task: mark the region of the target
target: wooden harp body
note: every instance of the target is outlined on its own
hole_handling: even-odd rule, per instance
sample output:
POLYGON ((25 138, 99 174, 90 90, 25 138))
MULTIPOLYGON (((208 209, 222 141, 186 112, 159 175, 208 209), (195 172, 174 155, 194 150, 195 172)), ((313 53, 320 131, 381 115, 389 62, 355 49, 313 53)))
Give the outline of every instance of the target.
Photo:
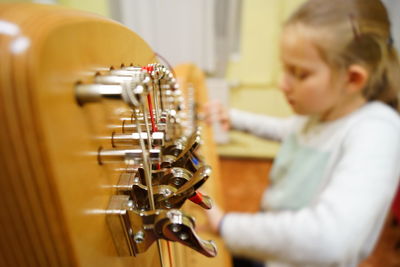
MULTIPOLYGON (((131 114, 128 106, 121 101, 105 101, 82 106, 77 103, 75 88, 78 83, 92 83, 98 74, 126 66, 143 66, 157 61, 153 52, 140 37, 125 27, 115 22, 92 14, 54 6, 27 4, 1 4, 0 9, 0 125, 0 205, 1 209, 0 230, 2 234, 0 241, 0 266, 161 266, 157 246, 153 245, 145 252, 132 257, 119 257, 106 220, 107 209, 111 196, 115 194, 115 186, 126 166, 122 164, 98 165, 98 148, 110 146, 109 136, 121 123, 121 119, 131 114)), ((219 256, 209 259, 179 244, 172 243, 169 252, 164 241, 162 248, 166 266, 224 266, 229 266, 229 256, 219 244, 219 256), (174 259, 168 259, 169 253, 174 259)), ((176 71, 187 84, 204 86, 199 70, 192 66, 182 66, 176 71)), ((209 136, 203 139, 211 145, 204 145, 204 156, 214 161, 214 174, 219 174, 213 145, 209 136)), ((214 177, 206 187, 218 202, 218 182, 214 177)), ((194 207, 189 205, 186 209, 197 214, 194 207)), ((211 135, 206 126, 204 133, 211 135)))

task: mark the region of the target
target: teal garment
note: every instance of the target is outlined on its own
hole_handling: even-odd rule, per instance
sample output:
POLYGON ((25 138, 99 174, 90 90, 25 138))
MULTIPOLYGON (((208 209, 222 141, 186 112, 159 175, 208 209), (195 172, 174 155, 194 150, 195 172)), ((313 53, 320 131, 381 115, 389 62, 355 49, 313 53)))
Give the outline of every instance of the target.
POLYGON ((295 134, 290 134, 284 141, 275 161, 274 166, 271 172, 270 177, 272 185, 267 194, 270 209, 289 209, 294 210, 309 205, 313 200, 324 182, 323 179, 325 170, 326 170, 330 156, 330 152, 325 152, 312 147, 300 144, 298 138, 295 134))

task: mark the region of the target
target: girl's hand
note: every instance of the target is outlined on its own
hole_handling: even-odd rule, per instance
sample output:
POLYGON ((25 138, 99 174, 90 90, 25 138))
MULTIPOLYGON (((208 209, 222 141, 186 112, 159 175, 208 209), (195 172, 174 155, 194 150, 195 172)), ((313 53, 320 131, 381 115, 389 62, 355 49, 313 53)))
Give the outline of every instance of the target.
POLYGON ((214 205, 210 210, 206 210, 206 214, 208 219, 209 224, 208 224, 210 229, 212 233, 217 234, 221 234, 219 233, 220 229, 220 225, 225 214, 215 203, 214 205))
POLYGON ((228 111, 218 100, 214 100, 207 103, 203 105, 204 119, 205 120, 207 124, 211 125, 213 122, 217 122, 221 124, 221 127, 224 131, 228 131, 231 127, 229 115, 228 111))

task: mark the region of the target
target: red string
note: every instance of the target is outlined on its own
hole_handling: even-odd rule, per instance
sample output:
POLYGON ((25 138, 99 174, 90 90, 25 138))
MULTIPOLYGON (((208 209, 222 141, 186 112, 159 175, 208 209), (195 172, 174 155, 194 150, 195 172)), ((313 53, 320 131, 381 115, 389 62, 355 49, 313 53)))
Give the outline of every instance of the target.
POLYGON ((152 128, 152 132, 156 132, 157 131, 157 127, 155 123, 155 119, 154 116, 152 103, 151 96, 149 93, 147 96, 149 111, 150 111, 150 115, 152 128))
MULTIPOLYGON (((156 132, 158 130, 156 125, 155 122, 155 117, 154 117, 152 101, 150 93, 147 96, 148 105, 151 119, 152 131, 152 132, 156 132)), ((146 66, 141 68, 145 70, 149 73, 153 71, 154 69, 154 67, 152 66, 146 66)))

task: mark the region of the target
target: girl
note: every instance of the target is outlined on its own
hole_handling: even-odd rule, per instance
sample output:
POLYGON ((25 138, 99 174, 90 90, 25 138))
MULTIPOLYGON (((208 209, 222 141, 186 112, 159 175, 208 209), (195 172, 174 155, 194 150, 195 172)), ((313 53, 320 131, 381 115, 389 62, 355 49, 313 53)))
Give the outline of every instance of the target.
POLYGON ((211 227, 220 233, 233 254, 268 262, 268 267, 279 266, 356 266, 370 254, 377 240, 400 178, 400 120, 398 112, 398 90, 400 70, 390 32, 390 25, 385 7, 379 0, 310 0, 301 6, 285 23, 281 44, 284 73, 281 88, 297 116, 286 119, 273 118, 234 110, 229 111, 229 120, 225 117, 220 118, 234 128, 283 142, 270 175, 272 185, 265 193, 262 200, 262 212, 256 214, 234 213, 223 213, 217 208, 210 211, 209 216, 211 227))

